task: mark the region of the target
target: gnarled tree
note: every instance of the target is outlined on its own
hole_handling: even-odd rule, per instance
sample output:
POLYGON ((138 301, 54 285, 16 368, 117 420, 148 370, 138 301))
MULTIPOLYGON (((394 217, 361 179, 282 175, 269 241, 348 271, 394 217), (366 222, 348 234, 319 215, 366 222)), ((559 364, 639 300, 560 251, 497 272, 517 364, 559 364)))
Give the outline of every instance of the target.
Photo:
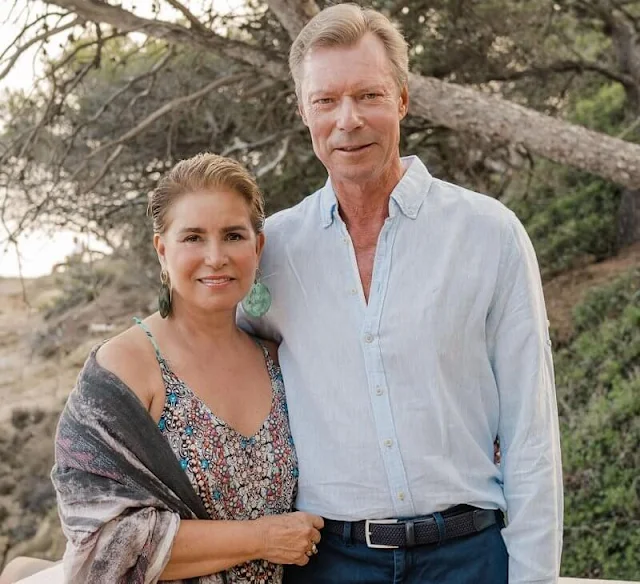
MULTIPOLYGON (((148 13, 139 13, 131 3, 101 0, 43 0, 44 8, 26 17, 22 31, 0 57, 0 79, 18 62, 21 53, 48 40, 64 38, 61 51, 45 57, 44 75, 30 96, 7 102, 0 160, 0 184, 6 189, 0 219, 13 218, 17 229, 44 215, 61 225, 77 219, 108 237, 115 225, 125 220, 132 208, 141 208, 157 174, 176 159, 205 148, 237 156, 256 171, 272 198, 272 208, 290 204, 317 184, 321 174, 296 115, 286 63, 288 43, 325 2, 312 0, 249 0, 234 14, 220 15, 213 0, 198 3, 197 14, 185 0, 154 0, 148 13), (13 217, 8 203, 18 190, 22 193, 21 211, 13 217)), ((406 147, 425 155, 440 175, 492 190, 481 175, 525 165, 534 155, 586 171, 626 187, 627 200, 635 204, 640 178, 640 146, 632 141, 638 138, 637 98, 640 93, 639 2, 615 0, 568 0, 531 5, 497 0, 470 2, 380 0, 369 3, 399 21, 412 44, 411 107, 405 130, 406 147), (612 136, 563 119, 563 106, 576 83, 589 84, 596 76, 621 85, 626 93, 629 119, 624 136, 612 136), (598 51, 579 47, 576 31, 581 27, 607 40, 598 51), (460 135, 465 136, 466 152, 461 153, 460 135)))

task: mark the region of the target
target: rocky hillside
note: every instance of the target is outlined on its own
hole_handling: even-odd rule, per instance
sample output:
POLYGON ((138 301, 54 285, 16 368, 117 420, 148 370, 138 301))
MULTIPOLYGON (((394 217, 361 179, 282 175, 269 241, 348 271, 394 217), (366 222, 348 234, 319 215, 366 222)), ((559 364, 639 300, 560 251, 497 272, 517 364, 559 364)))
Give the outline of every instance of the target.
POLYGON ((17 555, 27 554, 45 558, 60 558, 64 545, 55 508, 55 495, 49 479, 53 458, 53 439, 59 413, 90 348, 97 342, 129 326, 131 315, 148 313, 150 308, 148 290, 133 286, 117 264, 99 268, 103 274, 112 274, 103 280, 100 294, 87 294, 87 287, 79 284, 78 274, 88 272, 84 266, 76 266, 66 273, 32 280, 0 279, 0 437, 0 567, 17 555), (69 285, 84 296, 69 301, 69 285))

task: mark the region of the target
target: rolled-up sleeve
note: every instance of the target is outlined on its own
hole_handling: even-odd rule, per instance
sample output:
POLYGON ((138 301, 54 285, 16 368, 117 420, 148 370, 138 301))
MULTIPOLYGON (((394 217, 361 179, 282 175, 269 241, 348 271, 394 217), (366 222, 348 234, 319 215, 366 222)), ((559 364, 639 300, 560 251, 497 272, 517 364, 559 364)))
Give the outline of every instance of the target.
POLYGON ((513 214, 505 227, 502 241, 501 258, 494 298, 487 321, 487 336, 488 350, 498 389, 500 406, 498 430, 501 448, 504 493, 507 505, 507 526, 502 532, 509 555, 509 584, 557 583, 559 573, 562 543, 563 507, 562 475, 558 419, 550 339, 538 264, 530 241, 523 227, 513 214))

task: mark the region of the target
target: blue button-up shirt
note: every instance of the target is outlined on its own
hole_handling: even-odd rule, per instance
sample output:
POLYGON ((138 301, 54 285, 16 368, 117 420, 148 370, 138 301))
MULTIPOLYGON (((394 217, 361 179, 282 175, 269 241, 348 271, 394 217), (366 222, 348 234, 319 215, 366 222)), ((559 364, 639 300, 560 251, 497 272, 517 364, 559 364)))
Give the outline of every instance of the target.
POLYGON ((562 487, 558 424, 548 326, 537 263, 529 239, 515 215, 496 200, 433 178, 418 158, 403 159, 406 171, 389 200, 389 215, 379 236, 368 304, 364 296, 352 243, 330 182, 294 207, 271 216, 266 223, 267 242, 261 266, 263 281, 270 288, 274 302, 266 316, 249 324, 257 332, 280 342, 279 357, 285 381, 291 427, 298 455, 300 472, 297 508, 330 518, 347 520, 417 517, 463 503, 507 511, 509 524, 502 532, 510 557, 509 584, 555 582, 558 574, 562 531, 562 487), (494 464, 493 442, 500 436, 502 464, 494 464))

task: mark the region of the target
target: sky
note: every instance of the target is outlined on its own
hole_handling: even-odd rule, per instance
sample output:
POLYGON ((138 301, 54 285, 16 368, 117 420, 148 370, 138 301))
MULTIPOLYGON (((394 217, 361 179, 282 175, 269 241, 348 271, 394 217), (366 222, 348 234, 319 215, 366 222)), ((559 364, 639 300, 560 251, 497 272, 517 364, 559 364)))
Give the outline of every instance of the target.
MULTIPOLYGON (((109 251, 106 247, 68 230, 62 230, 52 235, 37 231, 19 239, 20 263, 13 246, 8 247, 3 243, 6 237, 4 229, 0 224, 0 277, 17 277, 21 272, 24 277, 36 277, 50 273, 53 266, 61 261, 77 247, 74 239, 80 237, 82 243, 100 251, 109 251)), ((22 28, 28 7, 32 15, 37 13, 42 4, 39 0, 18 0, 12 13, 13 0, 0 0, 0 53, 6 49, 22 28)), ((28 89, 32 85, 34 77, 39 72, 36 54, 36 47, 22 55, 7 77, 0 81, 0 94, 9 89, 28 89)), ((138 15, 152 18, 152 0, 125 0, 121 2, 124 9, 131 9, 134 4, 138 15)), ((243 0, 214 0, 214 5, 221 14, 230 13, 243 5, 243 0)), ((198 14, 202 0, 184 0, 185 5, 198 14)), ((160 14, 162 18, 172 19, 175 14, 170 8, 160 14)), ((0 71, 5 67, 0 60, 0 71)))

